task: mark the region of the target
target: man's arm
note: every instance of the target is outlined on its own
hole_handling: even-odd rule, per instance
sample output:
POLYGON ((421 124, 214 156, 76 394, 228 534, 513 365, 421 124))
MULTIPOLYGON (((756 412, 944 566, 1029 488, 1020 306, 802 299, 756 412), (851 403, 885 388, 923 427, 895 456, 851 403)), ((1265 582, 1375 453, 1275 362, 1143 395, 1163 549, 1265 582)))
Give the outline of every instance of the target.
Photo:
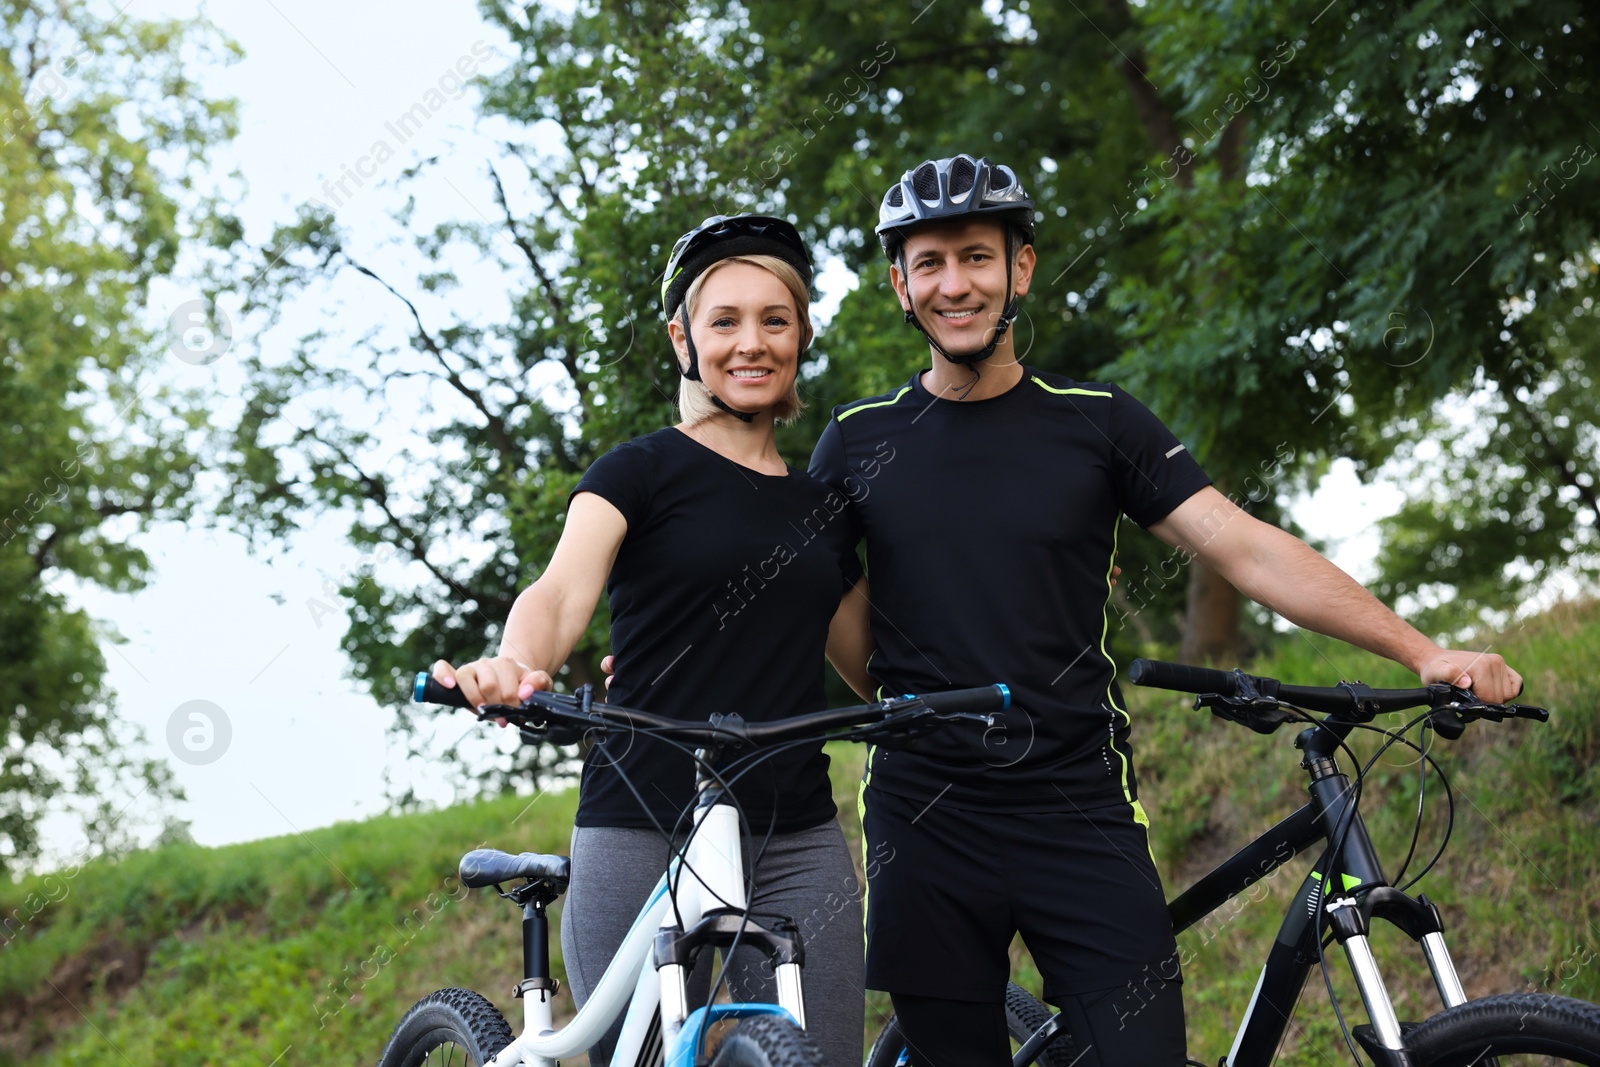
POLYGON ((1206 563, 1247 596, 1295 624, 1344 641, 1400 663, 1419 675, 1425 684, 1444 682, 1472 688, 1486 702, 1505 702, 1520 693, 1523 679, 1497 654, 1442 649, 1396 615, 1357 582, 1295 536, 1249 515, 1211 486, 1196 493, 1149 529, 1162 541, 1206 563))
POLYGON ((843 679, 865 702, 873 699, 874 683, 867 671, 867 663, 875 648, 870 627, 870 608, 867 579, 863 576, 843 596, 829 627, 826 644, 826 656, 843 679))

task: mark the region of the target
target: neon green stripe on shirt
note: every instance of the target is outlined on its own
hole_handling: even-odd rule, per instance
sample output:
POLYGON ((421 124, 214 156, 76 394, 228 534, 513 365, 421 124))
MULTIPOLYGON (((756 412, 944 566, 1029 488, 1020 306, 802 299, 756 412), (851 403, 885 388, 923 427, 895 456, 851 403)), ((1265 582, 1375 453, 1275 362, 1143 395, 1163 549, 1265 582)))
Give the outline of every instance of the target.
POLYGON ((841 421, 850 416, 866 409, 891 405, 897 402, 910 390, 911 386, 907 385, 902 387, 894 397, 886 400, 864 403, 850 409, 838 415, 835 421, 841 421))
POLYGON ((1096 391, 1077 388, 1057 388, 1049 385, 1036 376, 1031 376, 1032 381, 1047 391, 1059 395, 1080 395, 1112 398, 1112 394, 1104 391, 1096 391))

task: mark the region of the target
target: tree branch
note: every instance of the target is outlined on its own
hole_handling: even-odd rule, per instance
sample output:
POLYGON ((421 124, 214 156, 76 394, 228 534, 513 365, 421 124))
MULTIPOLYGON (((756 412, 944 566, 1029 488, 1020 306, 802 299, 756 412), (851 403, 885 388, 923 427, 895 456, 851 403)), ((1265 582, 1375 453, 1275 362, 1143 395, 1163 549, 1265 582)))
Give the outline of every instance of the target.
MULTIPOLYGON (((1183 143, 1172 111, 1161 98, 1158 90, 1148 76, 1148 63, 1143 49, 1135 46, 1128 51, 1119 50, 1122 60, 1119 66, 1126 81, 1142 125, 1153 147, 1178 167, 1174 180, 1185 190, 1192 187, 1192 168, 1196 158, 1183 143)), ((1125 0, 1104 0, 1109 13, 1122 24, 1117 35, 1127 37, 1137 26, 1125 0)))
POLYGON ((493 182, 496 202, 500 205, 513 242, 524 254, 558 316, 565 319, 566 315, 565 303, 554 282, 541 263, 536 252, 518 230, 515 217, 511 211, 502 182, 495 168, 491 162, 488 168, 493 182))
POLYGON ((365 490, 367 499, 382 511, 388 524, 395 534, 396 543, 402 544, 413 559, 420 563, 457 598, 481 603, 484 599, 447 574, 428 559, 428 543, 425 537, 411 530, 389 505, 387 484, 380 476, 370 475, 346 452, 336 444, 307 430, 306 436, 331 451, 350 468, 355 479, 365 490))
POLYGON ((504 142, 503 147, 524 165, 529 180, 538 185, 550 201, 553 208, 569 221, 575 224, 579 221, 575 214, 569 210, 560 198, 559 193, 540 173, 538 167, 527 159, 520 147, 509 142, 504 142))
POLYGON ((1244 167, 1243 149, 1248 122, 1246 112, 1240 111, 1225 127, 1218 142, 1215 152, 1220 176, 1226 181, 1232 182, 1242 179, 1244 167))
POLYGON ((566 370, 576 390, 580 408, 586 421, 589 409, 588 399, 581 380, 577 353, 570 341, 571 323, 567 315, 566 305, 553 280, 544 268, 531 244, 521 235, 512 212, 501 180, 492 162, 488 168, 494 184, 495 198, 502 209, 507 227, 515 244, 523 251, 554 310, 557 317, 564 325, 561 357, 559 361, 566 370))
POLYGON ((447 360, 443 347, 427 330, 414 303, 398 291, 378 274, 352 258, 346 253, 342 253, 355 269, 376 281, 407 307, 413 319, 419 340, 444 371, 444 379, 475 407, 485 419, 497 451, 510 470, 520 466, 525 456, 499 414, 491 410, 481 393, 469 387, 447 360))

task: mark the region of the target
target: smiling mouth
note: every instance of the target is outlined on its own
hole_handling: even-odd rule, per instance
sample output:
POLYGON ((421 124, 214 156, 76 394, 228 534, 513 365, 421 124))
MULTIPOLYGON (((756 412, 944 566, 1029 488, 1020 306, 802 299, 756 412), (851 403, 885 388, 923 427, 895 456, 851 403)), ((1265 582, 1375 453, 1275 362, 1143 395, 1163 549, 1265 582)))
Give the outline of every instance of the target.
POLYGON ((936 311, 937 316, 946 322, 955 325, 964 325, 975 321, 978 316, 978 309, 957 311, 936 311))
POLYGON ((730 376, 738 380, 751 381, 759 381, 771 377, 774 372, 770 370, 760 369, 741 369, 728 372, 730 376))

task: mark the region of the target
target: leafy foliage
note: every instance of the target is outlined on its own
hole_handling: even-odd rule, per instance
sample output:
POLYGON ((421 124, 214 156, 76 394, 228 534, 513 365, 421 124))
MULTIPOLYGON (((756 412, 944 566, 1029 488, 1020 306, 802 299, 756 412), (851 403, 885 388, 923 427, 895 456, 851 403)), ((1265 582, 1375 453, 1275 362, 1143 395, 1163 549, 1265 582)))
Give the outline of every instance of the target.
MULTIPOLYGON (((481 84, 483 114, 513 119, 520 138, 487 164, 484 191, 497 212, 492 221, 450 223, 414 235, 417 250, 431 259, 464 245, 496 262, 510 291, 507 319, 488 327, 454 318, 446 295, 461 279, 445 265, 414 286, 354 257, 332 216, 310 211, 275 237, 253 296, 253 306, 273 310, 284 292, 351 273, 389 291, 405 324, 403 342, 374 331, 357 341, 358 361, 316 335, 286 362, 253 359, 246 414, 225 445, 227 469, 239 488, 223 513, 262 538, 283 537, 308 513, 341 506, 354 512, 351 540, 369 550, 392 545, 416 579, 396 589, 352 577, 342 591, 353 603, 345 644, 356 676, 408 726, 405 680, 440 656, 460 663, 491 649, 517 592, 536 577, 559 537, 570 492, 589 463, 619 441, 674 422, 677 373, 658 310, 659 271, 675 238, 703 216, 752 204, 719 183, 704 161, 715 153, 729 168, 758 157, 740 147, 740 91, 729 79, 727 56, 745 46, 720 23, 684 25, 673 7, 639 2, 569 15, 521 5, 484 8, 520 51, 508 69, 481 84), (533 142, 553 132, 561 148, 541 154, 533 142), (404 446, 395 446, 394 426, 419 426, 404 446)), ((557 680, 567 687, 598 680, 608 623, 601 613, 557 680)), ((503 784, 528 772, 526 749, 489 774, 503 784)))
MULTIPOLYGON (((76 580, 123 592, 140 587, 148 562, 128 535, 151 518, 182 516, 192 480, 194 422, 149 382, 159 341, 140 323, 152 280, 172 271, 184 243, 223 235, 231 225, 197 189, 194 169, 202 153, 233 134, 232 107, 200 96, 187 76, 186 49, 211 46, 215 38, 204 24, 107 21, 66 6, 13 2, 0 4, 0 426, 0 506, 0 687, 7 695, 0 746, 0 872, 38 852, 38 821, 47 809, 106 790, 108 780, 162 791, 165 769, 128 753, 129 732, 113 711, 98 643, 108 639, 62 590, 76 580)), ((130 794, 85 811, 92 839, 108 846, 117 840, 116 815, 130 794)))
MULTIPOLYGON (((1370 475, 1428 420, 1437 402, 1487 387, 1537 392, 1548 366, 1524 354, 1543 345, 1551 317, 1526 315, 1525 306, 1565 305, 1569 273, 1588 269, 1596 243, 1596 85, 1585 65, 1600 30, 1582 4, 1258 5, 1253 3, 1046 5, 1019 0, 978 13, 961 5, 928 5, 917 17, 833 0, 750 8, 750 21, 768 56, 809 73, 803 91, 765 97, 769 129, 793 128, 825 94, 848 85, 854 60, 885 39, 895 57, 833 122, 815 127, 775 183, 798 218, 811 221, 856 270, 879 271, 866 206, 901 169, 926 156, 981 150, 1020 169, 1041 204, 1038 282, 1028 300, 1032 362, 1079 377, 1119 379, 1178 430, 1224 489, 1270 520, 1287 494, 1335 456, 1350 456, 1370 475), (1286 447, 1294 456, 1268 495, 1246 485, 1286 447)), ((870 391, 871 361, 835 358, 818 390, 841 399, 870 391)), ((1466 555, 1440 578, 1493 586, 1506 559, 1466 555)), ((1560 565, 1559 535, 1520 559, 1533 566, 1560 565)), ((1568 500, 1557 525, 1570 542, 1583 518, 1568 500)), ((1588 479, 1593 449, 1571 454, 1573 478, 1588 479)), ((1168 583, 1163 615, 1177 618, 1179 583, 1168 583)), ((1124 569, 1139 576, 1156 560, 1130 555, 1124 569)), ((881 294, 865 285, 846 301, 881 302, 881 294)), ((1151 546, 1129 538, 1124 550, 1147 554, 1151 546)))
MULTIPOLYGON (((514 132, 485 179, 493 217, 411 233, 430 259, 463 242, 501 266, 511 297, 503 322, 456 320, 444 295, 462 280, 446 266, 406 283, 351 257, 333 219, 312 212, 277 235, 254 299, 268 309, 288 290, 349 274, 391 289, 408 336, 399 344, 366 334, 354 362, 329 337, 311 336, 291 361, 256 363, 248 412, 228 447, 239 488, 229 514, 265 537, 284 535, 312 511, 350 508, 357 545, 391 544, 412 563, 410 585, 349 584, 356 607, 345 642, 358 677, 399 710, 405 674, 438 655, 474 658, 492 643, 511 600, 554 547, 574 479, 607 446, 670 422, 676 374, 661 333, 655 276, 673 237, 706 214, 756 208, 784 212, 858 277, 803 372, 809 413, 779 436, 790 461, 803 462, 830 407, 899 383, 928 357, 893 303, 871 228, 880 191, 906 167, 925 157, 978 150, 1017 167, 1041 204, 1039 266, 1017 335, 1028 363, 1083 379, 1123 381, 1189 442, 1223 490, 1269 521, 1341 455, 1370 476, 1437 422, 1438 405, 1484 390, 1539 399, 1554 433, 1567 400, 1550 382, 1580 373, 1581 345, 1567 344, 1567 365, 1543 354, 1596 243, 1595 167, 1581 161, 1596 89, 1583 64, 1598 29, 1580 4, 1292 4, 930 4, 916 11, 832 0, 753 5, 710 0, 682 5, 588 2, 569 14, 488 2, 482 10, 518 50, 507 71, 482 83, 482 114, 514 132), (394 424, 429 410, 409 447, 392 447, 394 424)), ((1506 569, 1542 574, 1582 541, 1592 445, 1572 417, 1565 480, 1552 474, 1555 452, 1528 452, 1529 484, 1566 482, 1540 510, 1543 535, 1499 537, 1491 512, 1456 507, 1452 523, 1510 549, 1455 552, 1423 573, 1476 590, 1458 606, 1501 604, 1519 588, 1506 569)), ((1165 547, 1132 532, 1122 540, 1124 643, 1185 645, 1195 655, 1236 657, 1241 643, 1228 596, 1208 596, 1203 566, 1170 567, 1165 547)), ((1385 560, 1388 595, 1412 593, 1426 583, 1405 569, 1442 527, 1410 509, 1385 560)), ((595 680, 605 627, 598 619, 568 664, 564 685, 595 680)), ((1516 409, 1487 412, 1527 452, 1516 409)), ((1265 615, 1244 619, 1250 645, 1270 640, 1265 615)))

